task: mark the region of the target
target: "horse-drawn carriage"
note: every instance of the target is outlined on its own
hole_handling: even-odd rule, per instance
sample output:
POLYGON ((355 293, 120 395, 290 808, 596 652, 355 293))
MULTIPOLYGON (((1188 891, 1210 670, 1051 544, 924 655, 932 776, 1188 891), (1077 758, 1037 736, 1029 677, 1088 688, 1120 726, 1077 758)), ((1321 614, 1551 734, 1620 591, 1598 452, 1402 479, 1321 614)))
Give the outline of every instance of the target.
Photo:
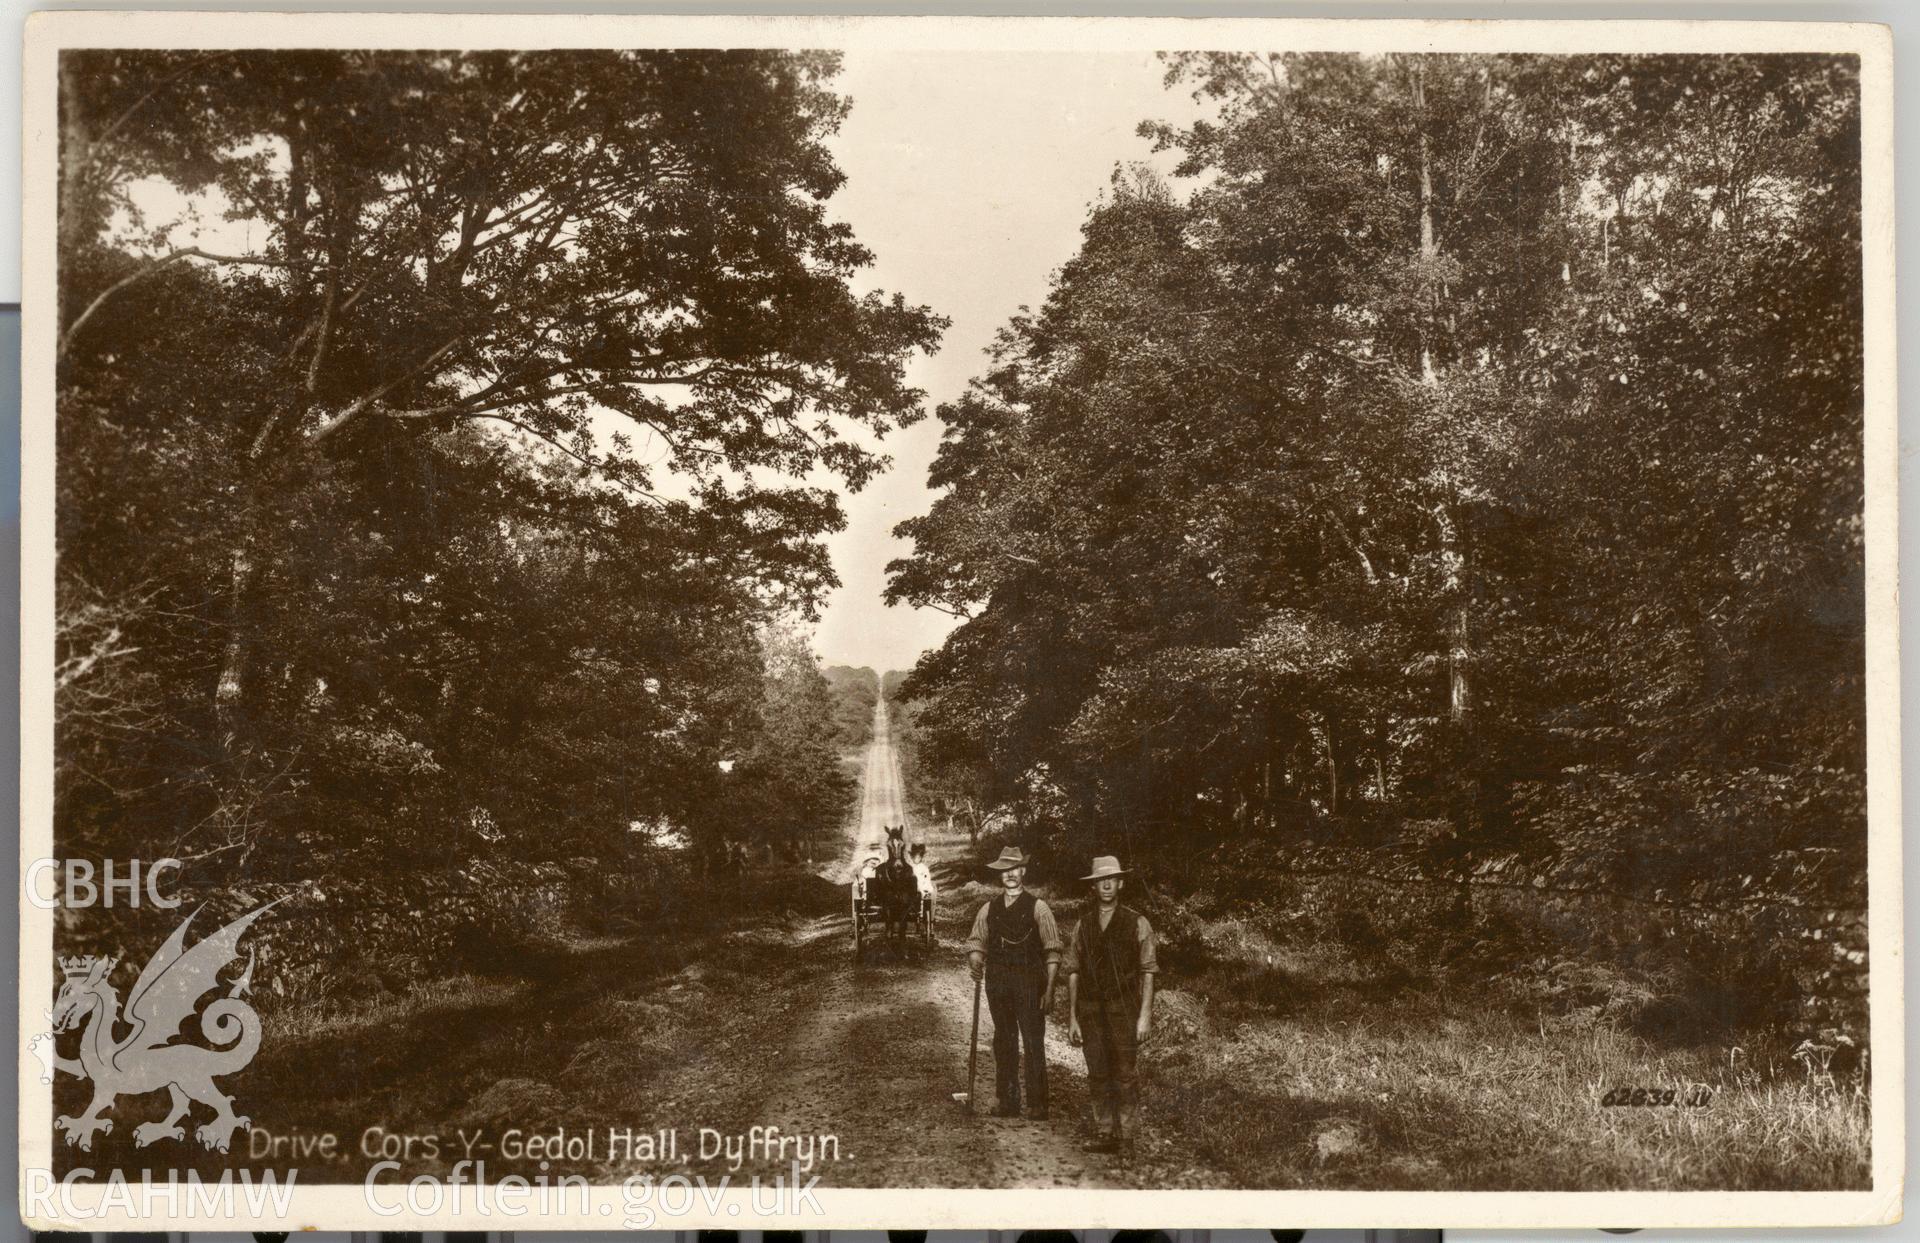
POLYGON ((929 870, 924 863, 908 862, 904 826, 888 828, 884 854, 866 857, 856 869, 850 888, 851 917, 856 961, 865 959, 868 944, 883 939, 900 953, 913 941, 927 947, 934 944, 935 887, 929 870))

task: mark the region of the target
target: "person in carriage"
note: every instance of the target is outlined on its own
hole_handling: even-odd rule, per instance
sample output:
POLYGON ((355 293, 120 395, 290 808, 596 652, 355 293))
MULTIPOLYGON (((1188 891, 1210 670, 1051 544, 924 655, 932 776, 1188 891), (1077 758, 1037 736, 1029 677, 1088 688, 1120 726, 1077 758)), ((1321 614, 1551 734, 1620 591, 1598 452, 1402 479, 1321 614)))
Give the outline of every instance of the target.
POLYGON ((926 860, 926 847, 924 843, 915 843, 910 850, 912 870, 917 884, 918 890, 923 900, 932 898, 936 889, 930 867, 926 860))

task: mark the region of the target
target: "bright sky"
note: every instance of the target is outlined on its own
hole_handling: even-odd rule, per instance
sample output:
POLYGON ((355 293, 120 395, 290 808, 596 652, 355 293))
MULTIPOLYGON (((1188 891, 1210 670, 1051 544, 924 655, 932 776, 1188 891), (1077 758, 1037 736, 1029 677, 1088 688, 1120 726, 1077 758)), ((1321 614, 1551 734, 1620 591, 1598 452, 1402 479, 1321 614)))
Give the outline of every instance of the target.
MULTIPOLYGON (((877 256, 870 284, 931 307, 953 321, 937 356, 916 360, 910 378, 929 394, 929 408, 957 395, 981 368, 993 334, 1022 306, 1043 302, 1051 273, 1075 253, 1088 207, 1106 191, 1116 164, 1148 160, 1165 173, 1172 165, 1134 132, 1141 119, 1188 120, 1196 110, 1185 91, 1163 89, 1163 67, 1149 54, 1025 53, 860 53, 848 53, 837 87, 854 105, 833 146, 848 180, 831 208, 877 256)), ((892 538, 892 526, 931 505, 925 477, 939 442, 940 424, 932 416, 884 443, 894 467, 859 494, 843 499, 849 526, 828 542, 842 585, 828 601, 814 643, 825 662, 906 670, 958 622, 938 611, 883 605, 886 562, 911 553, 910 543, 892 538)))

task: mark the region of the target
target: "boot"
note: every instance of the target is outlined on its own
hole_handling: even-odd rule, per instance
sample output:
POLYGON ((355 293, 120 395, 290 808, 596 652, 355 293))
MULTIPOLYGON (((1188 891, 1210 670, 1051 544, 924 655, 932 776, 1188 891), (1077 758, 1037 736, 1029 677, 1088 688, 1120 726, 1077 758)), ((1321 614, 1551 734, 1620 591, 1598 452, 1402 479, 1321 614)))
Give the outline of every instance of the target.
POLYGON ((1129 1156, 1133 1153, 1137 1127, 1136 1122, 1137 1106, 1131 1102, 1125 1102, 1118 1107, 1113 1136, 1117 1151, 1124 1156, 1129 1156))

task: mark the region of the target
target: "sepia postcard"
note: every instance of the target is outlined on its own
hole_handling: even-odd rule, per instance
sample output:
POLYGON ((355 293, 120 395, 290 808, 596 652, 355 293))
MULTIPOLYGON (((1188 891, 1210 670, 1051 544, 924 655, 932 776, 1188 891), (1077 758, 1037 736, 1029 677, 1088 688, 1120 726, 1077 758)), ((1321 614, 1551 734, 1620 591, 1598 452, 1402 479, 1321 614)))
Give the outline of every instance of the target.
POLYGON ((1812 1226, 1897 1220, 1903 1155, 1890 35, 1854 24, 57 13, 27 26, 19 1197, 32 1227, 337 1230, 1812 1226))

